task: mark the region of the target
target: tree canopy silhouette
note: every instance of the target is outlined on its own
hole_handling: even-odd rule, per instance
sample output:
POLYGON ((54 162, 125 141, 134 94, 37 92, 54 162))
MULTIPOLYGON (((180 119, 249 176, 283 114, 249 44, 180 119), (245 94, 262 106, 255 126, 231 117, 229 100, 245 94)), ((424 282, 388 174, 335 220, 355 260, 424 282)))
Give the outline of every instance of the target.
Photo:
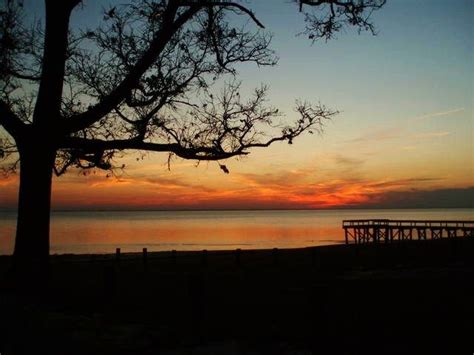
MULTIPOLYGON (((4 0, 0 12, 0 125, 4 127, 0 137, 0 157, 13 169, 19 164, 20 178, 17 230, 14 255, 23 259, 45 258, 49 253, 49 223, 52 174, 61 175, 70 168, 110 170, 114 168, 117 153, 129 150, 163 152, 186 159, 221 161, 230 157, 246 155, 251 148, 266 147, 278 141, 290 142, 305 132, 319 131, 323 122, 337 113, 321 105, 302 101, 296 101, 297 121, 287 124, 277 109, 269 105, 266 99, 267 86, 258 87, 250 98, 241 98, 235 65, 247 62, 262 66, 274 66, 278 61, 270 46, 271 38, 256 15, 241 1, 193 0, 147 0, 116 4, 104 9, 102 23, 94 28, 71 29, 69 21, 72 10, 83 11, 80 0, 45 1, 45 22, 32 20, 21 1, 4 0), (213 89, 221 84, 227 78, 221 90, 213 89)), ((354 26, 359 30, 375 31, 370 19, 371 12, 384 6, 385 0, 295 0, 295 10, 304 13, 305 26, 302 32, 312 41, 331 38, 345 26, 354 26)), ((226 165, 220 165, 224 172, 228 172, 226 165)))

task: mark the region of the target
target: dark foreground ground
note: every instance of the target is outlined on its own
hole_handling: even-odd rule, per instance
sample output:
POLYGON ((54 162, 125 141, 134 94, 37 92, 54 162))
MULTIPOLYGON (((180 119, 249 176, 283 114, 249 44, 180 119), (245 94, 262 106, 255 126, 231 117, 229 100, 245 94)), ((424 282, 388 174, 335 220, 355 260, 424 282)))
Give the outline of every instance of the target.
POLYGON ((452 240, 420 241, 388 245, 336 246, 290 250, 242 251, 240 257, 234 252, 208 252, 207 257, 201 252, 178 252, 175 259, 171 253, 149 253, 146 263, 140 254, 122 254, 119 261, 112 255, 64 255, 51 257, 49 287, 26 286, 17 287, 6 278, 10 257, 0 257, 1 286, 0 291, 0 355, 17 354, 311 354, 472 354, 474 350, 474 238, 461 238, 452 240))

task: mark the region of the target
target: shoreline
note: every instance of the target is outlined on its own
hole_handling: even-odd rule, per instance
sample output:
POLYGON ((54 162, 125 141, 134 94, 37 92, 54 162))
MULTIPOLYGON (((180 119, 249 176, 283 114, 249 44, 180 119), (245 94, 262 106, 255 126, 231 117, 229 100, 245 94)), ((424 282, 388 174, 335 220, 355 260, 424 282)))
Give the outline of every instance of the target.
MULTIPOLYGON (((413 262, 417 265, 442 263, 450 261, 466 262, 470 261, 471 254, 474 258, 474 237, 458 237, 452 238, 400 241, 395 241, 388 243, 346 244, 342 241, 337 244, 332 244, 290 248, 262 248, 254 249, 248 248, 184 250, 171 249, 167 250, 152 251, 145 247, 146 251, 129 251, 119 248, 119 252, 101 253, 74 253, 50 254, 50 262, 63 261, 79 261, 84 262, 95 261, 139 261, 144 259, 161 263, 172 260, 175 264, 179 259, 187 263, 205 258, 209 261, 215 258, 218 265, 224 261, 229 264, 238 257, 240 265, 246 257, 251 261, 256 259, 281 257, 289 266, 293 261, 295 265, 308 263, 312 264, 316 262, 321 266, 326 261, 333 259, 332 266, 339 263, 341 267, 349 269, 361 262, 368 265, 379 259, 373 266, 377 269, 379 261, 385 258, 384 263, 386 267, 394 266, 398 262, 413 262)), ((10 262, 14 255, 0 255, 0 261, 10 262)))

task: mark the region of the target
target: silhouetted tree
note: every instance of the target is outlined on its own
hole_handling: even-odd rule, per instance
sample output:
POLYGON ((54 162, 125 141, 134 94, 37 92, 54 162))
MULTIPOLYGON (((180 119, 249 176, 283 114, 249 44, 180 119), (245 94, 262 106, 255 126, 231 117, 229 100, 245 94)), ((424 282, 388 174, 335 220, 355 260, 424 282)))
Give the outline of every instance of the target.
MULTIPOLYGON (((50 203, 52 174, 61 175, 70 168, 111 170, 115 167, 113 158, 120 152, 129 150, 164 152, 186 159, 218 161, 232 157, 246 155, 253 147, 266 147, 275 142, 284 141, 290 143, 304 132, 319 131, 324 120, 331 118, 336 112, 319 105, 302 102, 295 103, 299 118, 293 124, 285 124, 277 109, 266 104, 266 86, 256 89, 252 97, 245 99, 240 96, 235 64, 249 62, 262 66, 272 66, 278 62, 270 46, 271 37, 255 14, 240 1, 194 0, 147 0, 115 5, 105 9, 102 24, 95 28, 72 30, 69 25, 71 11, 76 8, 81 11, 80 0, 45 0, 45 23, 34 22, 20 1, 4 0, 0 12, 0 124, 5 130, 0 138, 0 155, 13 169, 19 164, 20 176, 17 229, 14 253, 18 260, 47 259, 49 252, 50 203), (230 78, 218 95, 210 88, 225 76, 230 78), (248 22, 231 20, 238 15, 248 22)), ((303 32, 312 40, 328 39, 347 25, 374 32, 368 16, 384 4, 385 0, 300 0, 295 4, 305 15, 306 27, 303 32)), ((219 167, 227 173, 225 165, 219 167)))

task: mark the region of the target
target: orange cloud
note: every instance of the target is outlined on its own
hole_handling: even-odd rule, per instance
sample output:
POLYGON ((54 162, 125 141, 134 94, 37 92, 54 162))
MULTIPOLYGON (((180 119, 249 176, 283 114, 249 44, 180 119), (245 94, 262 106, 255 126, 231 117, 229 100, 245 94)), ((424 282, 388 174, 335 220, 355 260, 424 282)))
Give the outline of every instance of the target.
MULTIPOLYGON (((364 174, 357 170, 364 161, 337 154, 328 157, 334 171, 329 173, 320 171, 314 167, 259 173, 255 172, 247 173, 216 174, 212 171, 195 170, 191 173, 160 171, 153 176, 134 171, 137 176, 131 176, 127 173, 120 177, 107 178, 101 174, 85 176, 74 174, 54 180, 53 189, 53 207, 57 209, 286 209, 327 208, 371 205, 394 199, 397 194, 402 194, 412 190, 434 190, 445 187, 449 182, 438 177, 398 178, 364 178, 364 174)), ((15 207, 18 186, 16 177, 12 177, 7 180, 1 180, 0 191, 0 208, 15 207)))

